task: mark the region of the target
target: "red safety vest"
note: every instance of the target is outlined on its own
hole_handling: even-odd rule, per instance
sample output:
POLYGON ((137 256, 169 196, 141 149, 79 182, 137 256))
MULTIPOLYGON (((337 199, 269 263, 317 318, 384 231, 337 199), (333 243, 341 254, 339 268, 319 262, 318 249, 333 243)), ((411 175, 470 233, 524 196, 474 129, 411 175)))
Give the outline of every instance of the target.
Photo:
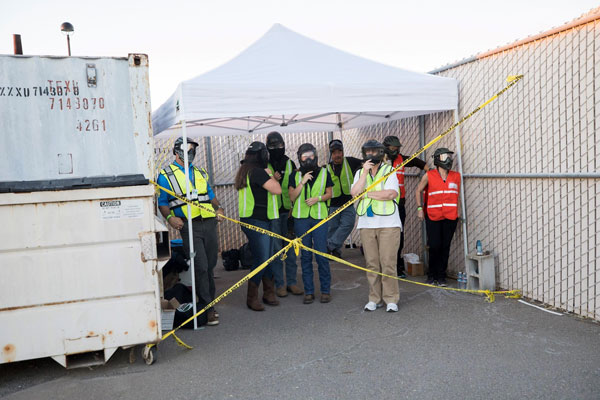
MULTIPOLYGON (((405 198, 405 187, 404 185, 405 171, 403 166, 402 168, 398 169, 396 173, 400 191, 399 194, 399 198, 405 198)), ((393 163, 393 167, 395 168, 399 165, 402 164, 403 160, 402 156, 399 154, 396 158, 393 163)))
POLYGON ((445 182, 441 177, 437 169, 427 171, 428 177, 428 186, 427 213, 429 220, 438 221, 443 219, 454 220, 458 219, 458 204, 460 185, 460 173, 453 171, 449 171, 448 176, 445 182))

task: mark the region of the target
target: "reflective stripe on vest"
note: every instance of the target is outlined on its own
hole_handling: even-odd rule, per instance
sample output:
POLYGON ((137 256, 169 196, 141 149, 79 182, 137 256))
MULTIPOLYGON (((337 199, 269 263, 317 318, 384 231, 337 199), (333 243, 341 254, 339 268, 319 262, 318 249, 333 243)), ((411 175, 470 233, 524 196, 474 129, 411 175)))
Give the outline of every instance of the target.
POLYGON ((350 190, 352 185, 353 177, 349 164, 346 158, 344 156, 341 172, 339 177, 335 174, 333 169, 332 164, 328 164, 327 168, 331 176, 333 184, 333 189, 332 198, 340 197, 342 193, 346 195, 350 195, 350 190))
MULTIPOLYGON (((392 215, 396 210, 396 204, 395 200, 389 200, 383 201, 370 199, 365 195, 359 202, 357 209, 357 214, 361 216, 365 215, 370 205, 374 214, 382 216, 392 215)), ((370 173, 366 178, 366 187, 370 186, 375 181, 390 171, 392 167, 387 164, 381 164, 381 165, 375 177, 371 177, 370 173)), ((386 179, 378 184, 377 186, 369 191, 378 191, 385 190, 386 179)), ((362 173, 362 168, 358 173, 362 173)))
MULTIPOLYGON (((310 189, 310 196, 306 196, 306 185, 302 186, 302 191, 296 199, 294 203, 292 214, 293 218, 305 218, 310 217, 314 219, 325 219, 328 215, 328 208, 325 201, 318 201, 312 206, 308 206, 305 201, 308 198, 321 196, 325 194, 327 177, 327 169, 323 167, 310 189)), ((295 178, 296 188, 300 185, 302 178, 302 174, 298 171, 295 178)))
MULTIPOLYGON (((194 184, 188 180, 191 189, 196 189, 198 195, 196 199, 191 199, 213 209, 208 193, 208 173, 203 169, 201 170, 192 165, 194 178, 194 184)), ((186 197, 185 188, 185 173, 181 168, 174 164, 170 164, 167 168, 161 170, 161 174, 166 177, 173 192, 182 197, 186 197)), ((174 214, 173 210, 179 207, 187 219, 188 216, 187 206, 186 203, 176 198, 169 200, 169 207, 173 216, 174 214)), ((192 219, 200 216, 203 218, 214 218, 216 213, 207 211, 197 206, 191 205, 192 219)))
POLYGON ((449 171, 448 176, 445 182, 441 177, 437 169, 427 171, 428 179, 428 183, 427 214, 428 218, 434 221, 438 221, 443 219, 456 220, 458 217, 458 202, 460 186, 460 173, 453 171, 449 171))
MULTIPOLYGON (((246 181, 247 185, 242 189, 238 190, 238 202, 240 218, 247 218, 252 217, 255 205, 254 196, 252 191, 248 173, 246 181)), ((277 196, 267 191, 267 218, 271 220, 279 218, 279 209, 277 200, 277 196)))
MULTIPOLYGON (((282 190, 282 194, 277 196, 277 203, 280 208, 283 202, 283 207, 287 210, 291 209, 292 203, 289 196, 289 180, 290 176, 293 171, 292 163, 289 158, 286 163, 286 167, 284 173, 281 184, 282 190)), ((269 162, 268 167, 273 174, 275 171, 271 164, 269 162)))
MULTIPOLYGON (((400 199, 405 198, 405 185, 404 187, 405 181, 404 183, 405 177, 405 170, 403 166, 402 168, 398 169, 396 173, 399 185, 399 194, 397 198, 398 203, 400 199)), ((393 163, 393 167, 395 168, 400 165, 401 165, 403 161, 403 157, 399 154, 393 163)))

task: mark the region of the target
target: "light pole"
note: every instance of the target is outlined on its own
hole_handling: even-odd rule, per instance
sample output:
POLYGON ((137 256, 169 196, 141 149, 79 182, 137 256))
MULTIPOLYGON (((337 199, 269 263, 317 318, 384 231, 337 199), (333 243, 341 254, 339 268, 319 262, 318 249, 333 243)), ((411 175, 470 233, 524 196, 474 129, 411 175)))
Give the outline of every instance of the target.
POLYGON ((68 22, 64 22, 61 26, 61 31, 66 35, 67 39, 68 51, 68 55, 71 56, 70 41, 70 37, 74 32, 74 28, 72 24, 68 22))

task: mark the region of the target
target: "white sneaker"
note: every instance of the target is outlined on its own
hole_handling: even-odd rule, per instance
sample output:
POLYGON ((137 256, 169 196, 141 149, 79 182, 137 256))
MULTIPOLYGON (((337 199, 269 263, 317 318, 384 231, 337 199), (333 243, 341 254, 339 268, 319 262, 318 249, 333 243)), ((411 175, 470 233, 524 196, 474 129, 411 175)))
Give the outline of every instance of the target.
POLYGON ((398 307, 397 304, 393 303, 388 303, 387 306, 386 311, 389 312, 396 312, 398 311, 398 307))
POLYGON ((365 305, 364 310, 369 311, 375 311, 377 307, 377 304, 374 302, 370 301, 365 305))

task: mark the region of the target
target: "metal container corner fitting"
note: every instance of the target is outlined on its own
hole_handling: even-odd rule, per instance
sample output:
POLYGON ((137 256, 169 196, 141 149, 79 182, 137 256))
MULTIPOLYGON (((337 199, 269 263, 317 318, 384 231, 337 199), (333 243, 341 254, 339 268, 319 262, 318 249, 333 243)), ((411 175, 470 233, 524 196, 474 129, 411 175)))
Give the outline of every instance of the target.
POLYGON ((123 58, 103 58, 0 55, 0 222, 0 269, 3 277, 0 281, 0 364, 50 356, 66 368, 106 362, 117 348, 159 342, 161 335, 161 259, 168 257, 168 241, 163 232, 167 229, 155 218, 154 187, 147 181, 153 177, 153 148, 147 55, 132 54, 123 58))

